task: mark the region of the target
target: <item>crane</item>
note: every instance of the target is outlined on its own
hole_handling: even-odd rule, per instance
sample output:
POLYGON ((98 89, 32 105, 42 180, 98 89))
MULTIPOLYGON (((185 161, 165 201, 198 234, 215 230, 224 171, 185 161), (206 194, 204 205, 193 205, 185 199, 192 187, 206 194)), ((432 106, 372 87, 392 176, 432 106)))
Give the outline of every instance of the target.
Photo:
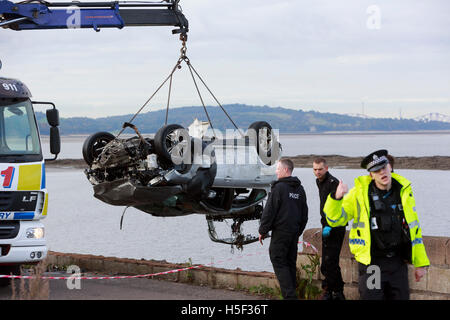
POLYGON ((179 0, 166 0, 158 2, 141 1, 129 2, 118 1, 108 2, 48 2, 41 0, 29 0, 17 3, 6 0, 0 0, 0 26, 14 30, 64 29, 79 28, 91 28, 98 32, 102 28, 120 28, 134 26, 174 26, 178 28, 171 31, 175 34, 180 34, 185 38, 188 31, 188 21, 183 14, 179 5, 179 0))
MULTIPOLYGON (((45 160, 55 160, 60 151, 59 113, 53 102, 31 101, 32 94, 21 80, 0 76, 0 193, 6 200, 0 204, 0 229, 6 230, 1 240, 3 254, 0 254, 0 274, 19 273, 19 266, 24 263, 28 264, 37 263, 46 257, 48 250, 44 233, 45 227, 41 220, 47 216, 48 200, 48 192, 46 187, 45 160), (47 119, 50 129, 50 152, 54 155, 54 159, 44 159, 41 147, 40 136, 34 110, 37 105, 50 105, 54 107, 46 111, 47 119)), ((91 28, 98 32, 102 28, 121 28, 135 26, 171 26, 176 27, 171 33, 179 35, 184 44, 187 39, 188 21, 182 13, 178 0, 166 0, 158 2, 48 2, 41 0, 28 0, 16 3, 8 0, 0 0, 0 27, 14 31, 29 30, 87 28, 91 28)), ((0 278, 0 286, 8 284, 8 279, 0 278)))
MULTIPOLYGON (((16 3, 6 0, 0 0, 0 26, 14 31, 29 30, 91 28, 98 32, 103 28, 122 28, 132 26, 173 26, 172 34, 179 34, 182 42, 181 55, 171 73, 138 111, 129 122, 125 123, 119 134, 127 127, 134 129, 139 138, 130 140, 120 139, 107 132, 98 132, 89 137, 83 146, 83 156, 89 166, 85 172, 94 189, 94 196, 108 204, 135 208, 156 216, 175 216, 199 213, 206 214, 209 235, 212 241, 234 245, 241 249, 243 245, 258 241, 258 236, 242 234, 241 226, 245 221, 258 220, 262 212, 262 203, 270 189, 270 183, 276 178, 274 162, 281 157, 280 146, 267 122, 258 121, 251 124, 248 131, 256 133, 253 138, 242 133, 186 57, 186 44, 189 25, 179 6, 180 0, 165 0, 157 2, 143 1, 125 2, 121 1, 105 2, 47 2, 43 0, 27 0, 16 3), (187 65, 214 136, 207 141, 183 135, 187 130, 177 124, 167 124, 167 119, 173 75, 183 62, 187 65), (166 123, 156 134, 154 139, 147 140, 140 135, 137 129, 131 122, 166 82, 170 82, 166 114, 166 123), (239 142, 235 139, 229 141, 216 139, 216 135, 194 76, 199 79, 241 135, 239 142), (181 155, 189 154, 191 139, 199 141, 200 153, 217 146, 218 154, 224 154, 225 149, 236 154, 230 159, 253 159, 251 166, 234 162, 217 165, 214 151, 209 158, 209 163, 175 164, 172 158, 178 150, 181 155), (233 219, 232 238, 218 238, 213 221, 221 222, 225 219, 233 219), (99 156, 109 157, 105 163, 112 163, 111 167, 101 167, 96 162, 99 156), (271 159, 265 160, 263 153, 271 159)), ((29 92, 19 92, 24 85, 19 80, 0 78, 0 84, 5 89, 0 91, 0 101, 6 98, 10 108, 15 111, 14 99, 26 100, 29 106, 33 103, 29 92)), ((59 152, 59 131, 55 150, 59 152)), ((193 157, 197 159, 203 159, 203 154, 193 157)))

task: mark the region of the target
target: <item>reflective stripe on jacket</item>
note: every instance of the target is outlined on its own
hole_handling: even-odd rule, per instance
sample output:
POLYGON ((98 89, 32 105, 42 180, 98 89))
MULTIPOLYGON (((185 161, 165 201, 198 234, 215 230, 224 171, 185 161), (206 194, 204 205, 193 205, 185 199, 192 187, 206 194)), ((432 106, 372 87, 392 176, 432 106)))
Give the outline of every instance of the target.
MULTIPOLYGON (((349 242, 350 250, 357 261, 365 265, 369 265, 371 261, 371 247, 370 221, 369 186, 372 180, 368 174, 367 176, 361 176, 355 179, 355 186, 340 200, 335 200, 329 195, 324 208, 324 212, 328 222, 331 227, 344 226, 351 220, 353 221, 349 235, 349 242)), ((415 201, 411 187, 411 182, 405 178, 393 172, 391 177, 401 184, 401 188, 400 195, 406 221, 409 224, 412 253, 411 257, 413 266, 417 267, 428 266, 430 263, 422 239, 422 234, 415 206, 415 201)))

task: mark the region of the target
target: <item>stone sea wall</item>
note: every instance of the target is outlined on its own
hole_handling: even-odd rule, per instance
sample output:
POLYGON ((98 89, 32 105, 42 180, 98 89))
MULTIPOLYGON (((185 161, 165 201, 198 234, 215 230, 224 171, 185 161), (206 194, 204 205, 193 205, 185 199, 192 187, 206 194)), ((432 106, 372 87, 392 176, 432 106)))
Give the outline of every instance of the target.
MULTIPOLYGON (((413 265, 408 265, 409 283, 411 292, 410 297, 411 300, 422 300, 427 299, 446 300, 450 299, 450 238, 446 237, 423 236, 423 241, 431 264, 427 271, 426 275, 422 278, 420 282, 415 282, 414 269, 413 265)), ((340 258, 340 264, 342 276, 345 283, 344 292, 348 299, 359 299, 358 286, 358 264, 355 260, 350 252, 348 244, 348 236, 349 232, 347 231, 342 248, 340 258)), ((321 255, 321 228, 307 229, 303 235, 303 239, 311 244, 319 250, 319 255, 321 255)), ((314 254, 310 248, 305 248, 302 253, 299 253, 297 265, 309 263, 308 255, 314 254)), ((319 284, 322 277, 319 271, 315 277, 319 284)))
MULTIPOLYGON (((434 237, 424 236, 423 239, 431 265, 428 269, 427 273, 420 282, 415 282, 413 266, 409 266, 409 281, 411 292, 410 299, 415 300, 450 300, 450 238, 444 237, 434 237)), ((83 272, 93 272, 110 275, 146 275, 189 267, 185 264, 175 264, 162 261, 129 259, 89 255, 54 252, 49 252, 48 263, 63 266, 76 265, 80 267, 83 272)), ((199 266, 193 269, 155 276, 156 279, 184 282, 218 288, 243 289, 257 286, 271 288, 280 287, 273 272, 255 272, 199 266)), ((349 251, 348 242, 348 231, 341 252, 340 266, 345 284, 344 293, 348 299, 359 299, 358 286, 358 274, 357 263, 349 251)), ((321 229, 307 229, 303 235, 303 240, 311 244, 319 250, 321 256, 321 229)), ((314 255, 314 251, 309 247, 300 247, 297 261, 298 269, 302 270, 301 265, 311 264, 308 256, 314 255)), ((316 286, 320 287, 322 277, 317 267, 313 282, 316 286)))

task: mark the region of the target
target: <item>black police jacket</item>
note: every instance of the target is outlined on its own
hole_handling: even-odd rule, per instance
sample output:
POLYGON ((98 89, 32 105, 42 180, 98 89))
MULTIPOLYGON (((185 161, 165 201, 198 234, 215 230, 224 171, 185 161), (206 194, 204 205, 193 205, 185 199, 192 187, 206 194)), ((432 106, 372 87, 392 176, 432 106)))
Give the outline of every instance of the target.
POLYGON ((265 235, 270 231, 282 231, 290 233, 297 233, 301 234, 305 229, 308 218, 308 210, 306 194, 300 180, 296 177, 289 177, 281 178, 272 184, 271 192, 269 194, 267 202, 261 217, 259 231, 260 235, 265 235))
POLYGON ((315 180, 319 190, 320 206, 321 223, 323 227, 328 226, 329 226, 326 220, 323 210, 325 203, 329 194, 335 192, 339 183, 339 180, 333 176, 327 171, 325 178, 321 181, 318 179, 315 180))

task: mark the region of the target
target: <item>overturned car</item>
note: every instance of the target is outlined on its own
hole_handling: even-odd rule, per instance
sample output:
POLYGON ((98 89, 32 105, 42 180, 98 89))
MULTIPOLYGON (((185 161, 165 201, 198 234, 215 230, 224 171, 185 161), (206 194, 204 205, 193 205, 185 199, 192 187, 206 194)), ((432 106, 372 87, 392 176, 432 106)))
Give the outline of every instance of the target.
POLYGON ((116 206, 130 206, 155 216, 178 216, 198 213, 206 215, 210 237, 212 241, 236 245, 239 249, 244 245, 258 240, 258 235, 242 235, 241 226, 244 221, 260 219, 263 208, 262 203, 269 191, 271 183, 276 179, 275 170, 275 163, 281 156, 281 148, 274 130, 266 121, 255 122, 250 125, 246 134, 234 135, 230 138, 230 134, 218 136, 215 130, 212 137, 205 134, 207 124, 196 121, 187 129, 177 124, 168 124, 159 129, 153 138, 143 137, 134 125, 125 122, 124 127, 129 126, 136 132, 136 136, 126 139, 120 139, 107 132, 98 132, 87 138, 83 146, 83 156, 89 167, 85 172, 94 189, 94 196, 104 202, 116 206), (233 219, 231 238, 219 238, 215 232, 214 222, 233 219))

